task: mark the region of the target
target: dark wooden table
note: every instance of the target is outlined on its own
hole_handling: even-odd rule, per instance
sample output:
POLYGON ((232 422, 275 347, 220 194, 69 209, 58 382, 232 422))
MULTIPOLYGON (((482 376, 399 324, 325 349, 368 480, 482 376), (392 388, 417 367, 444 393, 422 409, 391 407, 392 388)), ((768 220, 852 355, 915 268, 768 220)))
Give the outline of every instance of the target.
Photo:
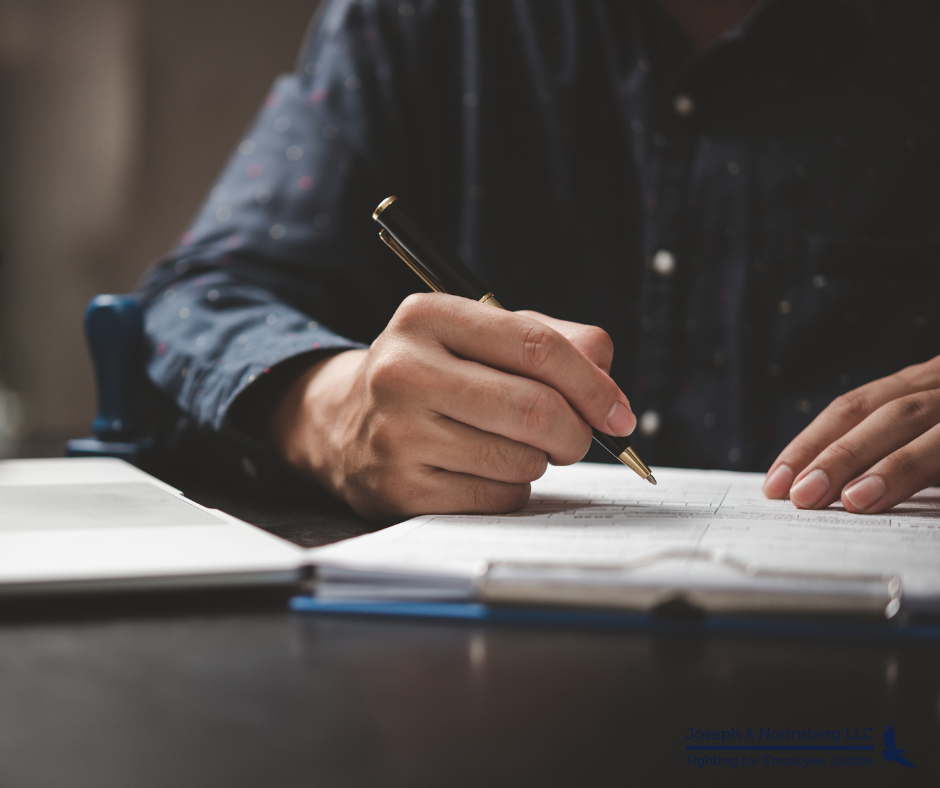
MULTIPOLYGON (((312 616, 287 612, 285 590, 228 593, 162 594, 6 602, 0 609, 0 786, 94 788, 117 786, 317 786, 888 785, 937 785, 940 774, 940 644, 702 636, 312 616), (872 758, 872 765, 766 766, 765 752, 687 752, 689 729, 738 732, 746 744, 748 730, 840 731, 840 744, 871 742, 874 750, 834 753, 840 759, 872 758), (884 725, 895 725, 897 744, 916 766, 908 769, 881 757, 884 725), (698 767, 694 759, 707 757, 722 762, 698 767)), ((307 546, 369 531, 372 527, 338 504, 255 500, 212 490, 188 490, 195 497, 307 546)), ((773 752, 770 757, 830 757, 833 753, 773 752)))

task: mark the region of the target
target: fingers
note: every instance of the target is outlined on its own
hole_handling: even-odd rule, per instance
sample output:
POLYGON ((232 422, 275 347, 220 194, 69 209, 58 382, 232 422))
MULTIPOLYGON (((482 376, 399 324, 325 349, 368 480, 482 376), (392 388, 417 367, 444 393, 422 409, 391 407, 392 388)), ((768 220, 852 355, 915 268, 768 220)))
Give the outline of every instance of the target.
MULTIPOLYGON (((589 448, 592 436, 590 427, 558 392, 542 383, 496 370, 474 362, 455 358, 440 347, 428 354, 401 347, 398 353, 388 353, 372 367, 369 377, 369 391, 376 401, 398 408, 403 397, 411 407, 423 411, 410 413, 404 420, 416 424, 444 417, 488 434, 539 449, 556 465, 571 464, 581 459, 589 448)), ((402 437, 411 443, 434 442, 438 437, 417 433, 402 437)))
POLYGON ((475 428, 443 416, 435 416, 416 423, 408 430, 415 446, 412 462, 434 468, 512 484, 522 484, 534 481, 543 475, 548 465, 547 453, 530 445, 475 428))
POLYGON ((465 512, 494 514, 517 510, 528 501, 531 482, 543 475, 547 464, 546 454, 532 447, 436 415, 432 418, 387 418, 374 420, 371 439, 363 453, 369 458, 364 462, 360 459, 355 488, 349 491, 352 505, 365 516, 382 519, 406 517, 429 512, 448 513, 465 512))
POLYGON ((848 511, 856 513, 876 513, 881 512, 907 499, 914 494, 940 481, 940 427, 935 426, 906 446, 890 455, 875 465, 868 473, 851 481, 841 493, 841 500, 848 511))
POLYGON ((786 447, 771 467, 764 488, 765 494, 772 498, 784 498, 799 474, 825 449, 860 423, 879 407, 895 397, 908 392, 895 381, 881 385, 892 379, 883 379, 862 387, 837 398, 805 429, 786 447))
POLYGON ((436 445, 439 454, 430 465, 445 470, 485 479, 513 484, 526 484, 536 480, 544 474, 548 464, 547 454, 527 445, 473 429, 452 421, 445 439, 436 445))
POLYGON ((797 478, 790 492, 790 498, 799 508, 822 508, 839 499, 845 485, 879 461, 906 446, 940 422, 940 391, 927 391, 899 398, 883 406, 853 429, 824 449, 797 478))
POLYGON ((533 318, 495 309, 464 299, 437 294, 408 297, 395 315, 396 328, 409 332, 424 332, 432 336, 453 354, 508 373, 541 382, 558 392, 590 425, 610 434, 627 435, 635 429, 636 422, 626 397, 612 380, 557 330, 533 318))
MULTIPOLYGON (((923 364, 907 368, 894 375, 874 381, 836 398, 824 411, 785 448, 771 466, 763 486, 763 492, 768 498, 781 499, 787 497, 792 486, 809 474, 811 464, 825 450, 834 444, 885 404, 908 395, 938 388, 940 384, 933 364, 923 364)), ((804 491, 806 501, 813 494, 823 495, 823 481, 817 475, 815 485, 804 491)), ((859 464, 850 478, 865 470, 867 466, 859 464)), ((830 483, 829 498, 836 500, 838 495, 833 496, 830 483)))
POLYGON ((500 514, 518 510, 527 503, 531 491, 529 483, 515 484, 484 479, 475 476, 426 467, 420 470, 414 479, 409 480, 407 486, 409 493, 407 497, 402 497, 395 491, 386 498, 392 506, 391 513, 396 517, 410 517, 431 512, 442 514, 500 514))
POLYGON ((555 389, 541 383, 495 370, 473 362, 443 359, 434 371, 441 386, 425 391, 424 404, 437 413, 489 433, 504 436, 510 440, 542 450, 554 465, 567 465, 578 461, 586 454, 592 439, 590 427, 555 389))

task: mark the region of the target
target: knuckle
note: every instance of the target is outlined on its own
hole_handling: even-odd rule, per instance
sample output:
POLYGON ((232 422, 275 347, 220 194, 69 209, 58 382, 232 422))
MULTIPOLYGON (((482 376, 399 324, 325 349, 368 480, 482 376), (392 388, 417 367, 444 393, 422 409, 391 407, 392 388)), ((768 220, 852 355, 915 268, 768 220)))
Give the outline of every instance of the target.
POLYGON ((455 503, 458 511, 487 513, 489 512, 498 511, 498 509, 491 500, 493 497, 489 490, 489 485, 485 484, 475 484, 471 486, 460 495, 455 503))
POLYGON ((578 440, 572 444, 578 453, 577 459, 574 462, 580 461, 587 453, 591 446, 593 438, 593 432, 591 426, 587 423, 582 421, 580 424, 578 440))
POLYGON ((478 466, 488 471, 491 477, 512 483, 523 483, 533 481, 543 475, 547 466, 547 455, 540 450, 522 443, 506 441, 484 443, 480 448, 478 459, 478 466))
POLYGON ((415 379, 415 365, 404 348, 397 348, 392 345, 383 347, 382 352, 374 355, 370 362, 366 375, 366 385, 369 392, 381 399, 387 395, 396 393, 409 384, 415 379))
POLYGON ((458 513, 462 512, 467 513, 487 513, 492 510, 488 507, 488 496, 486 490, 486 482, 482 482, 473 484, 453 495, 452 500, 452 511, 458 513))
POLYGON ((498 441, 487 440, 478 447, 476 460, 474 466, 497 476, 506 474, 513 466, 513 459, 508 448, 498 441))
POLYGON ((833 462, 840 468, 853 468, 859 465, 859 456, 853 447, 846 440, 838 440, 829 446, 826 452, 826 461, 833 462))
POLYGON ((903 448, 895 452, 891 458, 889 474, 890 476, 901 480, 903 487, 909 487, 915 485, 920 479, 920 473, 917 461, 913 453, 909 450, 903 448))
POLYGON ((580 421, 576 434, 573 439, 569 437, 564 443, 563 449, 560 453, 552 455, 552 464, 562 466, 571 465, 581 460, 587 453, 591 445, 593 434, 590 426, 585 421, 580 421))
POLYGON ((502 494, 501 510, 507 512, 516 511, 526 505, 530 497, 531 489, 529 483, 512 485, 502 494))
POLYGON ((525 483, 533 481, 541 477, 547 468, 547 455, 541 450, 522 444, 516 453, 517 456, 508 465, 509 472, 507 481, 518 483, 525 483))
POLYGON ((552 417, 557 409, 557 404, 556 400, 559 396, 551 389, 540 387, 527 397, 521 408, 521 427, 524 435, 537 438, 545 434, 552 422, 552 417))
POLYGON ((522 336, 521 351, 524 368, 536 371, 541 370, 553 355, 557 342, 557 334, 547 326, 540 324, 534 324, 526 327, 522 336))
POLYGON ((929 410, 932 399, 927 393, 919 393, 899 398, 890 403, 890 414, 894 421, 898 423, 912 422, 918 423, 928 420, 930 416, 929 410))
POLYGON ((425 293, 415 293, 406 297, 399 306, 394 315, 392 321, 399 329, 412 332, 424 327, 436 310, 437 304, 433 294, 425 293))
POLYGON ((859 390, 854 390, 838 396, 828 408, 839 419, 845 422, 856 424, 868 416, 871 411, 871 404, 869 398, 859 390))
POLYGON ((586 333, 587 344, 589 351, 586 355, 596 365, 606 371, 609 369, 613 359, 614 349, 613 341, 608 333, 604 330, 598 327, 588 326, 586 333))
POLYGON ((913 383, 919 376, 921 365, 915 364, 904 368, 889 376, 907 383, 913 383))
POLYGON ((364 423, 362 444, 369 447, 371 453, 380 460, 385 460, 392 455, 395 449, 399 444, 398 437, 397 420, 380 411, 371 414, 364 423))
POLYGON ((505 446, 498 442, 487 441, 479 445, 473 467, 497 476, 505 476, 512 467, 512 460, 505 446))
POLYGON ((895 377, 907 384, 909 388, 913 388, 922 390, 926 389, 928 390, 940 388, 940 369, 936 366, 935 359, 931 362, 927 362, 910 366, 903 369, 896 373, 895 377))
POLYGON ((396 387, 398 381, 401 377, 401 367, 394 354, 385 354, 373 360, 366 377, 366 386, 370 392, 380 395, 396 387))

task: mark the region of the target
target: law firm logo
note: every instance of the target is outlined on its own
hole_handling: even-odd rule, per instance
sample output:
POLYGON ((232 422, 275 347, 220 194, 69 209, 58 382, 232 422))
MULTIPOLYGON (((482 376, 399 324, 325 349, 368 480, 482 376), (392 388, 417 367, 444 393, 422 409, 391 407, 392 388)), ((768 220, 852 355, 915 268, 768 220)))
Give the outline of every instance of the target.
MULTIPOLYGON (((878 742, 878 726, 867 725, 782 726, 766 725, 746 726, 687 727, 685 737, 685 758, 687 766, 699 769, 745 769, 758 768, 839 771, 849 770, 855 772, 860 768, 895 770, 899 766, 911 768, 916 766, 896 743, 896 733, 894 724, 885 724, 882 730, 882 760, 877 758, 878 742)), ((912 756, 921 760, 916 748, 912 756)))
POLYGON ((905 750, 899 749, 895 741, 895 731, 893 725, 887 724, 884 729, 883 736, 884 748, 882 754, 885 760, 889 762, 893 762, 906 767, 915 767, 916 765, 907 760, 903 754, 905 750))

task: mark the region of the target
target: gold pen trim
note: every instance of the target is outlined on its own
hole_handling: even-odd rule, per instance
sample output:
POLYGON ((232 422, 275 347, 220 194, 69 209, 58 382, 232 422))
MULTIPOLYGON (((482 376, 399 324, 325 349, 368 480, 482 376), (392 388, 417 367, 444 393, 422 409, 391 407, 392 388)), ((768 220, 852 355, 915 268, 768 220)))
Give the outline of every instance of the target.
POLYGON ((645 480, 651 476, 651 471, 647 465, 641 460, 639 456, 632 447, 629 447, 617 457, 621 462, 629 467, 645 480))
POLYGON ((444 292, 437 283, 430 279, 426 274, 423 269, 393 237, 384 228, 380 231, 379 236, 393 252, 400 257, 413 272, 420 277, 431 290, 438 292, 444 292))
POLYGON ((372 216, 373 220, 377 220, 380 214, 392 203, 398 199, 397 196, 390 196, 383 200, 377 207, 374 211, 372 216))
POLYGON ((496 299, 493 293, 491 292, 479 299, 480 303, 489 305, 494 306, 501 309, 505 309, 496 299))

